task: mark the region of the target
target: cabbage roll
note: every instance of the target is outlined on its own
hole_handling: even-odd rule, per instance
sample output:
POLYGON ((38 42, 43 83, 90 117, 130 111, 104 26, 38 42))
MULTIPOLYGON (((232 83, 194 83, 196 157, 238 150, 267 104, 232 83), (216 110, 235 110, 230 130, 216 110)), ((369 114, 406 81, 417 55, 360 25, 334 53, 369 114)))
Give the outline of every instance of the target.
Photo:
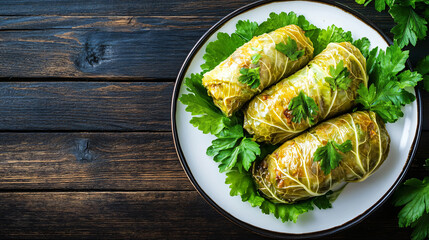
POLYGON ((372 174, 385 160, 389 152, 390 138, 382 120, 374 112, 361 111, 348 114, 329 120, 292 139, 287 141, 261 162, 253 165, 252 172, 258 188, 266 197, 274 202, 290 203, 316 196, 322 195, 333 189, 338 184, 346 182, 357 182, 362 181, 372 174), (342 157, 338 166, 327 175, 321 169, 320 161, 314 161, 315 152, 320 147, 325 146, 330 139, 339 144, 345 143, 347 139, 351 141, 351 150, 345 153, 339 152, 342 157))
POLYGON ((297 135, 311 126, 324 119, 344 113, 352 109, 355 103, 354 101, 357 96, 357 90, 360 84, 367 86, 366 60, 358 49, 348 42, 341 43, 332 43, 328 44, 327 48, 315 57, 307 66, 263 92, 250 101, 245 111, 244 127, 250 134, 254 134, 254 139, 261 142, 263 141, 275 144, 281 143, 297 135), (317 106, 317 115, 314 115, 313 120, 303 119, 299 121, 294 121, 294 115, 292 110, 288 108, 291 102, 295 97, 299 96, 301 92, 307 97, 312 99, 317 106), (338 80, 341 85, 337 86, 333 86, 332 79, 337 75, 344 78, 338 80), (344 70, 339 73, 332 70, 341 70, 340 67, 344 70))
POLYGON ((215 105, 219 107, 226 116, 230 116, 254 96, 267 87, 277 82, 281 79, 292 74, 307 64, 313 58, 313 45, 309 38, 304 35, 304 31, 299 27, 295 25, 288 25, 272 32, 255 37, 245 44, 237 49, 234 53, 212 70, 204 74, 202 82, 208 93, 213 99, 215 105), (240 71, 244 68, 250 69, 259 66, 260 85, 254 88, 245 83, 240 82, 239 78, 242 74, 240 71), (297 51, 303 51, 303 55, 296 59, 292 60, 287 56, 278 50, 276 50, 276 44, 289 44, 291 39, 295 42, 297 51), (255 65, 252 61, 256 55, 260 56, 259 60, 255 65))

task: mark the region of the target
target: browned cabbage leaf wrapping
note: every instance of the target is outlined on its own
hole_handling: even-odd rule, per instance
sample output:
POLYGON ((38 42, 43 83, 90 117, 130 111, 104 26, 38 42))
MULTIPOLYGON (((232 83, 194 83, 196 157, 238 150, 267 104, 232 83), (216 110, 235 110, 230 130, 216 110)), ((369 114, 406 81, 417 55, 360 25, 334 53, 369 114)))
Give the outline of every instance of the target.
POLYGON ((286 142, 261 162, 253 165, 253 175, 259 190, 268 198, 274 202, 289 203, 325 194, 337 184, 345 182, 357 182, 362 181, 372 174, 383 162, 387 157, 389 150, 390 139, 382 120, 373 112, 360 111, 350 114, 346 114, 322 123, 306 132, 286 142), (334 169, 326 176, 320 167, 320 162, 313 162, 314 154, 317 148, 325 145, 330 139, 340 144, 348 140, 352 141, 352 150, 345 153, 340 152, 342 158, 338 167, 334 169))
POLYGON ((304 35, 304 31, 299 27, 295 25, 288 25, 272 32, 255 37, 253 39, 237 49, 234 53, 212 70, 204 74, 202 82, 208 93, 213 99, 215 105, 219 107, 225 115, 230 116, 241 107, 255 95, 261 92, 262 90, 295 72, 308 63, 313 56, 313 45, 309 38, 304 35), (259 62, 260 66, 260 83, 259 87, 252 89, 246 84, 239 82, 240 69, 244 67, 246 68, 253 67, 251 61, 251 57, 258 53, 262 54, 259 62), (298 50, 305 49, 305 55, 294 61, 290 60, 287 56, 275 49, 276 44, 281 43, 286 44, 288 37, 296 41, 298 50))
POLYGON ((263 92, 250 101, 248 106, 245 110, 245 114, 244 127, 250 134, 254 134, 255 140, 269 142, 273 144, 281 143, 295 136, 310 127, 310 123, 306 119, 296 123, 292 122, 293 115, 288 109, 289 102, 302 91, 308 96, 312 98, 319 107, 319 111, 315 119, 315 124, 324 119, 349 111, 353 107, 359 85, 362 83, 367 87, 366 61, 360 51, 349 42, 341 43, 330 43, 327 48, 315 57, 307 66, 263 92), (349 73, 349 77, 352 81, 346 90, 339 89, 335 90, 331 89, 330 84, 324 79, 330 76, 330 67, 336 68, 338 63, 342 60, 349 73))

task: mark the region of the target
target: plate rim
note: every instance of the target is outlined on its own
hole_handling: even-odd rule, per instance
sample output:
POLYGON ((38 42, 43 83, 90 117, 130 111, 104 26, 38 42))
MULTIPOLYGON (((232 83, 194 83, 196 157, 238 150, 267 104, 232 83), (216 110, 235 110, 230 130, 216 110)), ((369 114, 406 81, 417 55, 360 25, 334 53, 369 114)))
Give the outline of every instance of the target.
MULTIPOLYGON (((214 33, 227 22, 233 18, 247 11, 263 5, 278 2, 305 1, 325 4, 337 8, 354 16, 373 29, 391 46, 394 42, 379 28, 375 24, 360 13, 353 9, 337 1, 331 2, 327 0, 260 0, 241 7, 235 10, 224 17, 207 30, 190 51, 181 67, 174 86, 171 105, 171 124, 174 144, 180 163, 188 178, 201 197, 220 214, 230 221, 245 229, 263 236, 273 237, 287 239, 301 239, 325 236, 342 231, 359 223, 370 215, 387 201, 387 200, 402 181, 406 174, 416 153, 421 136, 422 122, 422 113, 421 96, 419 88, 414 88, 415 92, 417 108, 417 126, 415 135, 405 164, 400 174, 394 183, 380 199, 364 212, 350 220, 340 225, 330 228, 318 231, 296 234, 298 233, 283 233, 262 228, 243 221, 237 218, 221 207, 213 200, 208 196, 195 179, 188 165, 179 142, 176 123, 176 107, 180 89, 186 72, 194 56, 214 33)), ((412 68, 409 60, 407 60, 407 66, 411 71, 412 68)))

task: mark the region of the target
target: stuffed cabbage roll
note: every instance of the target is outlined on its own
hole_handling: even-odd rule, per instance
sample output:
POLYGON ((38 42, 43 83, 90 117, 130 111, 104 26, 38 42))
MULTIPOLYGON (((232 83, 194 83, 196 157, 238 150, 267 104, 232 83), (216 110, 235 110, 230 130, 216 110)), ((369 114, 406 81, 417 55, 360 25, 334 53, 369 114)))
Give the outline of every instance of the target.
POLYGON ((309 62, 313 56, 313 45, 309 38, 304 35, 304 31, 299 27, 295 25, 288 25, 272 32, 255 37, 245 44, 237 49, 234 53, 212 70, 204 74, 202 82, 208 93, 213 99, 215 105, 219 107, 226 116, 230 116, 237 110, 243 106, 247 101, 267 87, 277 82, 281 79, 297 71, 309 62), (238 79, 245 73, 251 68, 251 73, 260 78, 257 85, 250 85, 238 79), (296 52, 300 51, 301 55, 289 57, 275 48, 279 44, 286 47, 290 50, 295 48, 296 52))
POLYGON ((360 84, 367 86, 366 60, 358 49, 348 42, 341 43, 330 43, 327 48, 315 57, 307 66, 263 92, 250 101, 245 111, 244 127, 250 134, 254 134, 255 141, 265 141, 274 144, 280 143, 295 136, 321 120, 349 111, 354 105, 354 101, 357 95, 357 90, 360 84), (298 108, 313 110, 312 116, 299 119, 293 107, 294 105, 298 108))
POLYGON ((322 195, 332 189, 338 184, 345 182, 357 182, 362 181, 372 174, 383 162, 387 157, 389 150, 390 139, 383 122, 374 112, 361 111, 350 114, 346 114, 322 123, 297 137, 287 141, 261 162, 253 165, 253 175, 259 190, 268 198, 274 202, 290 203, 316 196, 322 195), (332 169, 328 175, 321 169, 321 161, 314 161, 315 153, 319 147, 326 146, 329 141, 333 141, 339 145, 348 141, 351 145, 349 151, 345 153, 338 151, 342 158, 337 168, 332 169))

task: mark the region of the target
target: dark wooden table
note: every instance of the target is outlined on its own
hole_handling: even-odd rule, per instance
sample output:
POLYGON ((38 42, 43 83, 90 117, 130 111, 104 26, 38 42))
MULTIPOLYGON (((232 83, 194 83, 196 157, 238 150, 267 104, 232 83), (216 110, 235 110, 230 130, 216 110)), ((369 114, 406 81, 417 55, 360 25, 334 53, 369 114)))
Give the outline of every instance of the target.
MULTIPOLYGON (((218 213, 201 198, 190 183, 180 165, 173 145, 170 124, 170 104, 175 78, 188 52, 207 29, 227 14, 250 2, 243 0, 190 0, 186 1, 170 0, 135 1, 131 0, 70 0, 1 0, 0 5, 0 233, 1 239, 12 238, 28 239, 93 238, 113 239, 124 238, 175 238, 180 239, 237 238, 260 239, 261 237, 236 226, 218 213)), ((398 228, 396 216, 398 210, 387 203, 359 225, 325 239, 409 239, 411 230, 398 228)), ((423 177, 427 173, 421 166, 429 154, 429 124, 426 120, 417 155, 407 177, 423 177)), ((387 33, 394 24, 387 12, 377 13, 372 6, 365 8, 348 0, 343 3, 368 17, 387 33)), ((427 40, 411 50, 412 62, 429 53, 427 40)), ((428 94, 423 93, 423 103, 429 103, 428 94)))

